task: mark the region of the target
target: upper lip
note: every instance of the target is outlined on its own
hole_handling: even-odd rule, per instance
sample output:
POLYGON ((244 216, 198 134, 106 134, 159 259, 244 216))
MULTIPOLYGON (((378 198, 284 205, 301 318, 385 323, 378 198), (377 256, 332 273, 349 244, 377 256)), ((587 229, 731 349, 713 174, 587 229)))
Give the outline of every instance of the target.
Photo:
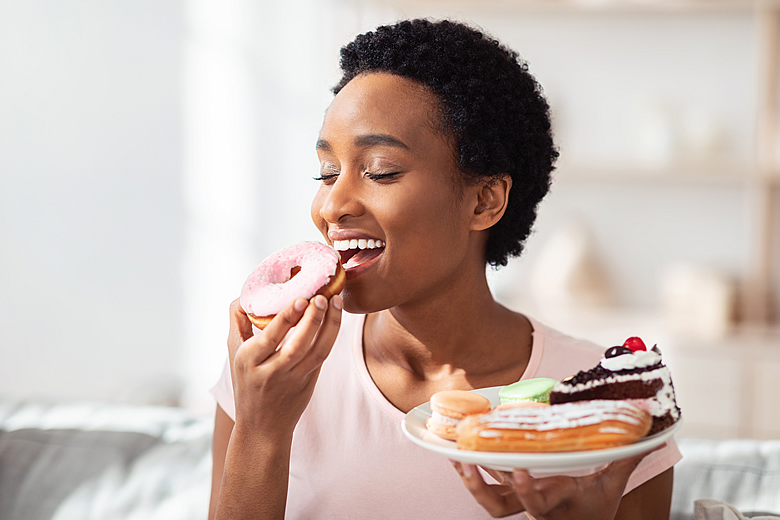
POLYGON ((364 239, 383 240, 377 237, 363 232, 352 230, 332 230, 327 233, 328 238, 332 243, 338 240, 355 240, 364 239))

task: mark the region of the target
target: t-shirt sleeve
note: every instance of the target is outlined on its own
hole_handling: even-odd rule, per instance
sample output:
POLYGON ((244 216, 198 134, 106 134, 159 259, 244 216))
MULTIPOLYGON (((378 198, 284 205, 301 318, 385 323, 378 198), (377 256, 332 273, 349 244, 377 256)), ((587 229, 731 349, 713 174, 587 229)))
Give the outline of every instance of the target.
POLYGON ((214 387, 211 388, 209 392, 214 398, 216 402, 226 413, 235 422, 235 406, 230 368, 228 359, 226 361, 222 374, 214 387))

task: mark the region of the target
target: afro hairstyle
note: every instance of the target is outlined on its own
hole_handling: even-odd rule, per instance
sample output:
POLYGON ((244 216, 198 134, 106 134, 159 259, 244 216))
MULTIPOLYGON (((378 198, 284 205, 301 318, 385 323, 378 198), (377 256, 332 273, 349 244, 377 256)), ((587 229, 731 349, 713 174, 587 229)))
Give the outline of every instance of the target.
POLYGON ((417 19, 380 27, 357 37, 341 49, 342 78, 332 90, 335 95, 353 78, 364 73, 389 73, 418 82, 439 99, 443 129, 453 141, 459 166, 467 181, 487 180, 508 174, 513 182, 505 215, 490 229, 486 249, 486 262, 494 267, 506 265, 510 257, 519 256, 535 221, 538 205, 550 188, 551 176, 558 153, 553 141, 550 110, 539 85, 517 53, 484 33, 464 24, 447 20, 437 21, 417 19))

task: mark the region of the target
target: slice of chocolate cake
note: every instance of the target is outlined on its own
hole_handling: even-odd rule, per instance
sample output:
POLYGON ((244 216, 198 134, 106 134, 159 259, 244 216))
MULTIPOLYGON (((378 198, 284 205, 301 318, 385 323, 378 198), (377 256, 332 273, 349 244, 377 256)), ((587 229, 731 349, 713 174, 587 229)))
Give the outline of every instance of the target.
POLYGON ((623 346, 613 347, 606 351, 605 356, 597 366, 587 371, 582 371, 556 384, 550 395, 550 404, 600 399, 615 400, 631 400, 653 415, 653 423, 649 435, 662 431, 677 421, 681 414, 677 405, 670 372, 662 361, 660 350, 655 346, 648 352, 639 338, 629 338, 623 346))

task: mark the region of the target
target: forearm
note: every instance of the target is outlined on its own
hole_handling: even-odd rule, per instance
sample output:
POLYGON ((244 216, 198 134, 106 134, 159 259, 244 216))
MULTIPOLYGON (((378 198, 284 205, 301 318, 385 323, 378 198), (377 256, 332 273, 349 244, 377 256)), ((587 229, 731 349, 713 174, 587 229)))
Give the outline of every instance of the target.
POLYGON ((273 440, 259 438, 257 435, 247 434, 234 430, 228 446, 218 503, 216 519, 221 520, 261 519, 267 520, 284 518, 288 484, 290 457, 291 437, 273 440))
POLYGON ((299 298, 276 316, 260 335, 252 335, 251 324, 237 301, 231 307, 231 333, 229 341, 236 423, 219 408, 215 419, 214 472, 212 483, 212 497, 217 496, 215 518, 221 520, 262 519, 284 519, 287 498, 291 448, 293 432, 313 393, 321 364, 330 352, 338 333, 341 316, 341 300, 339 296, 332 297, 330 303, 320 294, 308 301, 299 298), (224 460, 221 475, 219 466, 224 460), (295 331, 285 340, 291 329, 295 331))
POLYGON ((672 498, 674 468, 670 469, 649 480, 626 495, 622 499, 615 520, 660 520, 669 518, 672 498))

